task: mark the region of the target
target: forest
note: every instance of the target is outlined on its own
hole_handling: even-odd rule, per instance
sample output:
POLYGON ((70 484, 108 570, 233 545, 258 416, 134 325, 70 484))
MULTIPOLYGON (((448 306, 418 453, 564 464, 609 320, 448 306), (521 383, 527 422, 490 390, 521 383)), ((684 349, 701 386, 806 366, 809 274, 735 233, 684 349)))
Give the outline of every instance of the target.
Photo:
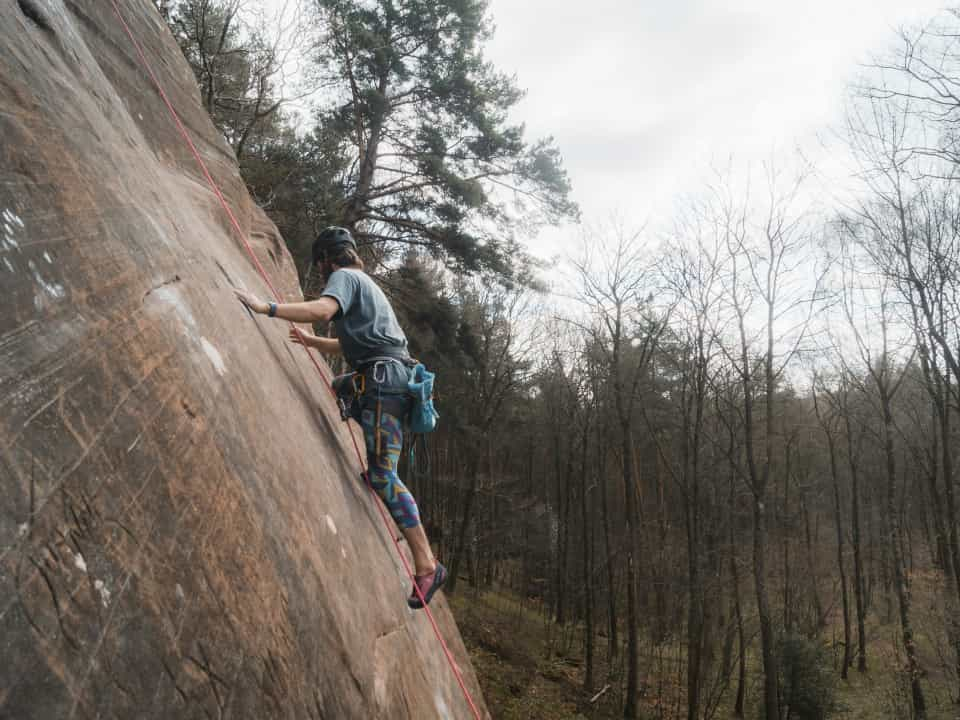
POLYGON ((960 548, 955 466, 960 460, 960 11, 945 10, 921 28, 900 30, 846 91, 844 124, 829 135, 853 167, 847 188, 824 188, 818 169, 791 155, 749 168, 732 159, 676 203, 674 215, 656 226, 633 227, 617 216, 582 218, 556 140, 530 137, 515 114, 523 89, 484 57, 493 22, 485 0, 312 0, 285 5, 275 19, 255 0, 154 0, 196 75, 201 99, 235 153, 252 194, 277 225, 299 266, 306 297, 321 290, 310 272, 309 248, 318 229, 333 223, 354 230, 369 270, 389 293, 416 356, 436 372, 440 427, 402 467, 451 578, 447 585, 495 717, 817 720, 821 718, 954 718, 960 701, 960 548), (544 261, 529 250, 527 240, 546 226, 566 225, 583 240, 574 256, 544 261), (561 677, 569 692, 555 708, 517 674, 561 677), (294 123, 293 107, 309 107, 309 122, 294 123))

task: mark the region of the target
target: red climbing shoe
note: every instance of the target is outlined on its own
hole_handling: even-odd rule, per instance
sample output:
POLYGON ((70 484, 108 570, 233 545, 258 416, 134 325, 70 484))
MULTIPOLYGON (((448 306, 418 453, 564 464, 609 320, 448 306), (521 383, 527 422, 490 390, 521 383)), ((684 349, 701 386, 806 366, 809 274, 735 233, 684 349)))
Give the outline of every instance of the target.
POLYGON ((423 602, 418 594, 416 587, 414 587, 408 600, 408 607, 415 609, 419 609, 430 602, 434 594, 443 584, 447 577, 447 572, 443 564, 437 563, 435 571, 427 575, 419 576, 415 576, 415 582, 423 597, 423 602))

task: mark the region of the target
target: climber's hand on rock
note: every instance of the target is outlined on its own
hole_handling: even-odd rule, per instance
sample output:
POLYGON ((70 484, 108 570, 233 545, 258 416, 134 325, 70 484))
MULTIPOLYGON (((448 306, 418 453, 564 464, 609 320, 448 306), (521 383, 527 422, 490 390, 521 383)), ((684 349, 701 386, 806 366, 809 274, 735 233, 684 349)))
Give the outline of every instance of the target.
POLYGON ((307 346, 310 347, 317 338, 314 334, 294 327, 289 330, 289 340, 293 343, 307 346))
POLYGON ((234 288, 233 291, 239 301, 255 312, 266 315, 269 311, 269 303, 260 300, 250 292, 234 288))

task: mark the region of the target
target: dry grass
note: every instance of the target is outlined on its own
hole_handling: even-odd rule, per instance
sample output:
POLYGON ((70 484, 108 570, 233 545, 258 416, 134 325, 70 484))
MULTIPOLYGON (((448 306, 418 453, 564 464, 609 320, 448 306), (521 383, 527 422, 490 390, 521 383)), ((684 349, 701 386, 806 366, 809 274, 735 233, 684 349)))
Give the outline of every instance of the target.
MULTIPOLYGON (((467 586, 450 601, 481 682, 489 709, 496 720, 604 720, 622 717, 622 682, 616 670, 609 675, 603 660, 606 638, 597 638, 596 690, 609 683, 612 687, 597 703, 589 704, 590 693, 583 691, 581 628, 552 626, 534 609, 522 607, 517 598, 505 593, 487 592, 476 598, 467 586)), ((884 607, 877 606, 868 626, 868 673, 862 674, 851 668, 848 681, 838 680, 837 695, 841 708, 834 717, 843 720, 908 720, 909 716, 909 692, 899 672, 903 656, 898 622, 883 622, 884 607)), ((952 702, 958 687, 945 640, 939 577, 928 573, 913 575, 913 623, 924 674, 922 683, 928 707, 928 720, 960 720, 960 706, 952 702)), ((647 689, 640 703, 644 720, 673 720, 680 714, 686 717, 675 670, 681 659, 676 643, 666 647, 643 647, 642 679, 647 689)), ((747 720, 756 720, 761 676, 755 652, 749 659, 747 720)), ((732 719, 732 687, 712 720, 732 719)), ((837 637, 832 627, 824 637, 837 637)))
POLYGON ((495 720, 528 720, 535 718, 546 720, 593 719, 615 718, 620 716, 616 702, 604 702, 609 692, 597 703, 589 705, 589 695, 582 688, 582 658, 578 644, 564 649, 571 635, 564 636, 561 628, 551 627, 537 612, 522 607, 516 598, 500 593, 488 593, 476 598, 467 589, 449 599, 481 683, 488 706, 495 720))

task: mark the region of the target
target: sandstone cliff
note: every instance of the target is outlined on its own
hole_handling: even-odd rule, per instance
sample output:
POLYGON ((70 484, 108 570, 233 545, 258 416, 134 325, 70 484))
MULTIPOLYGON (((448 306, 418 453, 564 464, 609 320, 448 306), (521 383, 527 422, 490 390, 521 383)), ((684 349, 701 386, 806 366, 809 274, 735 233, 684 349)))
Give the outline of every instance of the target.
MULTIPOLYGON (((143 70, 108 0, 3 0, 0 4, 0 634, 0 718, 469 718, 470 712, 424 615, 407 609, 403 597, 409 586, 371 497, 360 483, 346 427, 302 349, 287 344, 285 323, 249 317, 229 293, 233 284, 268 294, 143 70)), ((276 229, 248 197, 231 153, 202 110, 190 71, 149 0, 123 0, 124 14, 273 281, 290 300, 300 296, 295 269, 276 229)), ((432 606, 477 702, 480 693, 446 602, 440 596, 432 606)))

